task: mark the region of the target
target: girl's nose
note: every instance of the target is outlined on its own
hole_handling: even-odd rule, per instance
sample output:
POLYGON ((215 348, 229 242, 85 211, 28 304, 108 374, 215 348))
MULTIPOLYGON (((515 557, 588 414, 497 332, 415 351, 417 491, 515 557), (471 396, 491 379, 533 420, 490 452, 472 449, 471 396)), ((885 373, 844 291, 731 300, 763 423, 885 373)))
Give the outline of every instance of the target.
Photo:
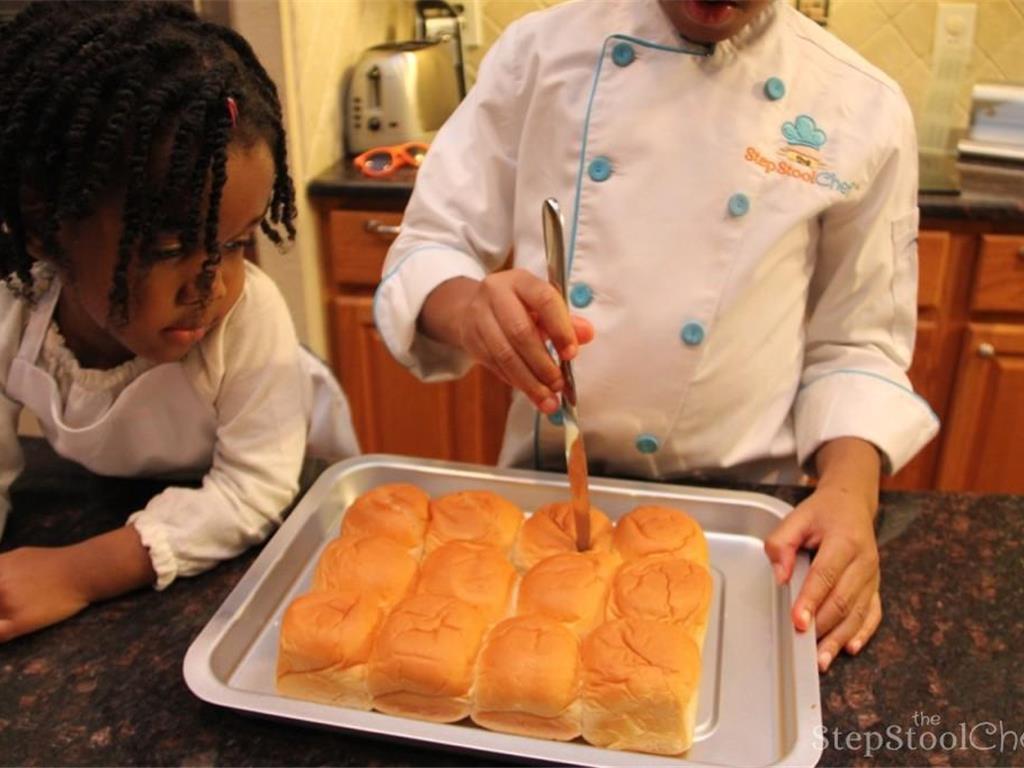
POLYGON ((227 293, 222 267, 219 263, 212 267, 212 274, 199 268, 196 272, 188 277, 182 285, 179 294, 179 303, 183 305, 200 304, 208 304, 222 299, 227 293), (209 287, 208 292, 202 289, 207 280, 209 287))

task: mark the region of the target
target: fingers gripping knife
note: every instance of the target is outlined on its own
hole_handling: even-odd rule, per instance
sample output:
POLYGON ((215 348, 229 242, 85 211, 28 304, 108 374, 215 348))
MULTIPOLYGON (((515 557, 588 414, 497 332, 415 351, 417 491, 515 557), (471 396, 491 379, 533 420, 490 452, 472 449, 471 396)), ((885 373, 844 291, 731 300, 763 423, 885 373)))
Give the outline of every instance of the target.
MULTIPOLYGON (((564 386, 561 395, 565 440, 566 461, 571 493, 571 503, 575 526, 577 551, 587 551, 590 547, 590 526, 587 466, 583 437, 579 424, 575 383, 570 362, 566 360, 559 360, 564 386)), ((548 198, 542 205, 543 230, 549 282, 559 291, 563 299, 567 302, 565 252, 562 215, 556 199, 548 198)))

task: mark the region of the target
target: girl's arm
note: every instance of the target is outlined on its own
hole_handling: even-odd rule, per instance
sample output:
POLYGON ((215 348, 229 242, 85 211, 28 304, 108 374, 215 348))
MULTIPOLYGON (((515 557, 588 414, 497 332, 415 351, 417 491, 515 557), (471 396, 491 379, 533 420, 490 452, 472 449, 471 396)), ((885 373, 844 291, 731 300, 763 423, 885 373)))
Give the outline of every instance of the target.
POLYGON ((0 555, 0 643, 68 618, 89 605, 153 583, 155 576, 147 549, 143 546, 135 527, 128 525, 73 545, 53 548, 22 547, 0 555))

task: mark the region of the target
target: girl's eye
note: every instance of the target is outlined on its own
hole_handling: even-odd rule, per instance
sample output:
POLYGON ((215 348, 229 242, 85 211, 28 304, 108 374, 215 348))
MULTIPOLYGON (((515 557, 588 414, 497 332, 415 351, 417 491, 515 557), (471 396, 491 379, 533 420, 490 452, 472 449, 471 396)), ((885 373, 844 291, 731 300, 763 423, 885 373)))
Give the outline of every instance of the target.
POLYGON ((254 234, 251 234, 246 237, 227 242, 222 246, 222 250, 226 252, 237 252, 255 246, 255 238, 254 234))
POLYGON ((181 258, 184 254, 184 248, 179 244, 161 246, 155 249, 155 255, 157 260, 162 261, 172 260, 181 258))

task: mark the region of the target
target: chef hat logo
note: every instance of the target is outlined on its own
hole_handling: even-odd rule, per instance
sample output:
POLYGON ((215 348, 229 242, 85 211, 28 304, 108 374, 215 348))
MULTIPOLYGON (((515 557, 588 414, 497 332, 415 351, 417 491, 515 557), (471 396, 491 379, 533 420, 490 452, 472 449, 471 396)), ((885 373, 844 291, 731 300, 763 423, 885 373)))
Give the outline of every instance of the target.
POLYGON ((806 146, 818 150, 827 140, 825 132, 818 128, 813 118, 807 115, 799 115, 794 122, 785 122, 782 127, 781 132, 790 145, 806 146))

